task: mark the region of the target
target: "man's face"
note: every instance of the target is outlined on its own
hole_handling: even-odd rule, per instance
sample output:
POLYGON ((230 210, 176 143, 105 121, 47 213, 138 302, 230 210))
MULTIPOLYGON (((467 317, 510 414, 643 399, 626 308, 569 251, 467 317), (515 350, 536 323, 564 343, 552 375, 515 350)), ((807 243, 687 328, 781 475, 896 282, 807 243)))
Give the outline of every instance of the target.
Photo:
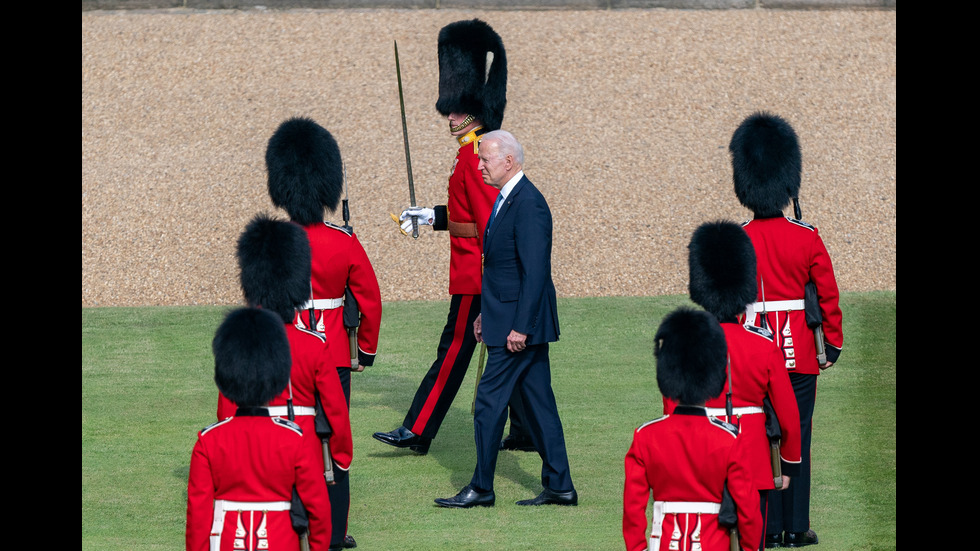
POLYGON ((478 124, 477 120, 468 114, 462 113, 450 113, 447 117, 449 123, 451 136, 459 136, 467 134, 474 127, 478 124))
POLYGON ((479 156, 478 169, 481 173, 485 184, 501 189, 509 179, 509 171, 513 164, 511 156, 499 156, 499 143, 495 141, 481 141, 479 147, 479 156))

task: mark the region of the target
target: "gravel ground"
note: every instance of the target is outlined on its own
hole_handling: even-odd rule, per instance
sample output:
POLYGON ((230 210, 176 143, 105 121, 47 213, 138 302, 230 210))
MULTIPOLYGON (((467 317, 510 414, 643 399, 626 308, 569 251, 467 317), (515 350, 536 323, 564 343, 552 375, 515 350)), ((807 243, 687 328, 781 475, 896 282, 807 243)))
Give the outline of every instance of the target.
POLYGON ((438 84, 436 37, 442 25, 478 16, 502 35, 509 63, 508 106, 503 124, 526 146, 526 172, 549 200, 555 222, 554 275, 559 296, 639 296, 686 293, 686 246, 693 228, 707 220, 749 218, 732 191, 727 143, 740 120, 756 110, 767 110, 789 119, 801 137, 804 165, 801 203, 804 219, 818 227, 828 247, 843 291, 896 290, 897 27, 895 10, 691 10, 553 11, 387 10, 365 10, 82 12, 82 307, 225 304, 241 303, 233 247, 246 222, 259 211, 286 216, 271 205, 265 187, 264 145, 280 122, 291 116, 310 116, 331 131, 341 146, 348 176, 352 223, 373 262, 384 300, 448 300, 448 234, 424 229, 418 241, 401 235, 387 214, 408 206, 408 196, 393 47, 398 41, 417 199, 424 206, 442 203, 456 146, 434 106, 438 84))

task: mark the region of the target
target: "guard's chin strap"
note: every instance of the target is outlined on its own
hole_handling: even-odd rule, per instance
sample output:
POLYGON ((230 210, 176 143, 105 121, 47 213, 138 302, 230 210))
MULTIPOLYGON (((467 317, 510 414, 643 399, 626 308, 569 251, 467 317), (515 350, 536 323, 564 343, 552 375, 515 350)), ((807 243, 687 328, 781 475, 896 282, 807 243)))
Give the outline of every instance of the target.
POLYGON ((468 115, 461 123, 453 127, 453 126, 450 127, 452 132, 457 132, 463 129, 476 118, 472 115, 468 115))

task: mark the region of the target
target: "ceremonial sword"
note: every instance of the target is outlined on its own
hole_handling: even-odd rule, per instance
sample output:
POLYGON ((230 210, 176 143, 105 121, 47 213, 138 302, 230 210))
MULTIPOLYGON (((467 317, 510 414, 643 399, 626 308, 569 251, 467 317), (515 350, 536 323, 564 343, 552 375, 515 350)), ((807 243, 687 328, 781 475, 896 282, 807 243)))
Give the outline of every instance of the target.
MULTIPOLYGON (((408 178, 408 184, 410 196, 410 207, 417 207, 414 187, 408 136, 402 84, 397 44, 397 40, 394 40, 394 47, 399 96, 406 162, 408 178)), ((413 214, 412 219, 412 235, 416 240, 419 236, 418 216, 413 214)))

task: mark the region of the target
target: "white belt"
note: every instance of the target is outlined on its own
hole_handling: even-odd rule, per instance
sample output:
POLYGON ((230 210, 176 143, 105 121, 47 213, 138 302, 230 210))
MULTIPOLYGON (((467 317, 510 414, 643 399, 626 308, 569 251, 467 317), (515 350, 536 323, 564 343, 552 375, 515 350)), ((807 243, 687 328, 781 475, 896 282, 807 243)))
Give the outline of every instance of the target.
MULTIPOLYGON (((288 417, 288 406, 272 406, 267 408, 270 416, 281 417, 288 417)), ((294 406, 293 410, 295 415, 315 415, 315 408, 307 406, 294 406)))
POLYGON ((797 299, 795 300, 785 300, 775 301, 755 302, 749 305, 749 311, 756 313, 779 311, 804 310, 804 299, 797 299))
POLYGON ((653 518, 652 518, 650 539, 648 551, 659 551, 662 532, 662 525, 664 514, 684 513, 693 513, 716 514, 720 513, 720 503, 708 502, 675 502, 655 501, 653 507, 653 518))
POLYGON ((317 299, 309 300, 298 309, 302 310, 314 309, 317 310, 328 310, 342 307, 344 303, 344 297, 339 298, 327 299, 317 299))
MULTIPOLYGON (((763 413, 763 408, 756 406, 746 406, 742 407, 734 407, 732 411, 732 415, 742 415, 763 413)), ((727 416, 728 414, 726 408, 705 408, 707 415, 716 417, 727 416)))
POLYGON ((291 506, 290 501, 258 502, 245 502, 222 500, 214 500, 214 509, 213 522, 209 540, 211 551, 219 551, 221 537, 224 525, 224 516, 227 511, 289 511, 291 506))

